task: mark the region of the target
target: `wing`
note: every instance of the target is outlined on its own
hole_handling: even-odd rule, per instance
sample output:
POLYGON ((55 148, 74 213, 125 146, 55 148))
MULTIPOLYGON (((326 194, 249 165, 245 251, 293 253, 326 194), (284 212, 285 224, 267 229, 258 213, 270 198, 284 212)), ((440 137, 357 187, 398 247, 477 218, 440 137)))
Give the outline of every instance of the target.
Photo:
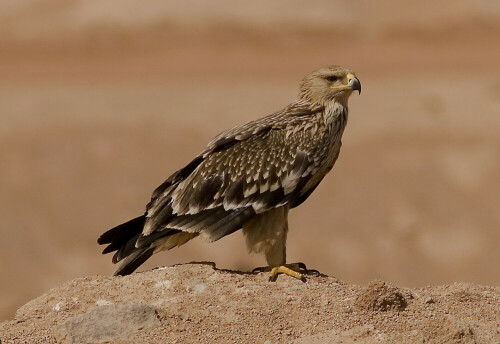
POLYGON ((323 109, 295 103, 281 112, 227 131, 216 137, 200 155, 184 168, 175 173, 154 192, 150 203, 147 208, 147 216, 143 234, 137 241, 138 248, 148 244, 153 237, 161 237, 162 233, 174 230, 192 233, 199 233, 210 241, 214 241, 239 229, 247 221, 255 215, 286 204, 298 199, 307 192, 304 188, 318 167, 318 162, 314 159, 316 146, 307 140, 307 136, 313 136, 313 127, 307 125, 309 118, 323 109))

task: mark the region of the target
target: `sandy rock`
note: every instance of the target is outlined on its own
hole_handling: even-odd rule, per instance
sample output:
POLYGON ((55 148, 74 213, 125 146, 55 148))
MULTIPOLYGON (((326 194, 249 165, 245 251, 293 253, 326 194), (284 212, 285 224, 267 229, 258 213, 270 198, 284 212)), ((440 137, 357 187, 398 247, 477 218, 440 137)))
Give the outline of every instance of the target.
POLYGON ((144 329, 148 329, 160 325, 160 323, 156 316, 156 312, 153 306, 145 304, 132 304, 128 305, 107 305, 101 306, 83 314, 73 317, 66 321, 62 327, 56 331, 56 336, 58 340, 64 343, 73 343, 77 344, 96 343, 112 340, 119 338, 126 338, 129 334, 144 329))
POLYGON ((104 341, 115 343, 287 343, 303 344, 344 343, 386 344, 407 343, 428 343, 486 344, 500 342, 500 288, 463 283, 418 289, 402 288, 383 281, 374 281, 365 286, 350 285, 325 275, 308 275, 306 283, 281 275, 276 282, 269 282, 267 273, 254 274, 218 269, 212 263, 192 263, 119 277, 92 276, 70 281, 29 302, 18 310, 14 320, 0 323, 0 339, 2 343, 99 343, 104 341))
POLYGON ((390 311, 388 310, 402 311, 408 306, 408 299, 412 298, 411 293, 406 293, 399 288, 388 284, 382 281, 377 280, 371 282, 360 292, 356 298, 355 303, 356 306, 362 309, 368 309, 382 311, 390 311))

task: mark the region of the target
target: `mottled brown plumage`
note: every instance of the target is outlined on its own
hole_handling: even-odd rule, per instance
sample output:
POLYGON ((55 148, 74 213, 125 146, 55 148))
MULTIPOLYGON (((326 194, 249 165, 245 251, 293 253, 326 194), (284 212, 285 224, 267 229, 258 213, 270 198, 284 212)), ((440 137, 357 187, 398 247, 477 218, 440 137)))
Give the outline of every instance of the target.
POLYGON ((208 241, 215 241, 243 227, 250 252, 263 252, 270 266, 284 265, 286 260, 286 234, 288 229, 287 218, 288 210, 301 204, 312 192, 334 165, 339 153, 342 136, 348 117, 347 100, 353 90, 361 91, 360 83, 351 71, 338 65, 319 69, 305 77, 300 85, 298 99, 280 111, 266 117, 235 127, 220 134, 209 143, 206 149, 183 168, 175 173, 156 189, 144 215, 114 228, 103 234, 97 241, 101 244, 109 244, 102 253, 116 251, 113 263, 125 259, 115 274, 124 275, 132 272, 154 253, 181 245, 199 235, 208 241))

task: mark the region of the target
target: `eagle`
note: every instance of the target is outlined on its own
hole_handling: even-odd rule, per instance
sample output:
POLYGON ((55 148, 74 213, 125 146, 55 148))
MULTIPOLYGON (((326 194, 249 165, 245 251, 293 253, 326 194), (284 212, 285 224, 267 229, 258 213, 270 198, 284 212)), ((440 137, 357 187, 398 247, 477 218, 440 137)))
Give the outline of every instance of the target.
POLYGON ((339 155, 341 140, 348 118, 348 100, 353 91, 361 91, 361 83, 351 70, 336 65, 316 69, 301 81, 297 99, 281 110, 265 117, 240 125, 219 134, 192 161, 169 177, 153 192, 144 214, 107 231, 98 238, 98 244, 106 245, 102 254, 116 251, 112 259, 113 264, 122 261, 114 275, 126 275, 133 272, 155 253, 180 246, 199 236, 206 241, 214 242, 242 228, 249 253, 264 253, 268 265, 264 271, 270 271, 270 279, 275 279, 278 274, 283 273, 302 280, 305 267, 302 263, 286 264, 286 241, 288 229, 288 211, 303 203, 311 194, 334 165, 339 155))

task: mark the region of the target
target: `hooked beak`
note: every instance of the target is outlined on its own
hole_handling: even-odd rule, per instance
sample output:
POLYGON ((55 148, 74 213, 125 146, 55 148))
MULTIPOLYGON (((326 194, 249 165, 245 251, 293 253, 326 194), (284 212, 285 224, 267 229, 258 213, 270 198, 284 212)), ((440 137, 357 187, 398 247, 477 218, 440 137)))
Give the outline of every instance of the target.
POLYGON ((359 80, 354 76, 354 74, 349 73, 347 76, 348 84, 349 88, 354 91, 355 90, 357 90, 359 93, 360 95, 361 91, 361 84, 359 80))

